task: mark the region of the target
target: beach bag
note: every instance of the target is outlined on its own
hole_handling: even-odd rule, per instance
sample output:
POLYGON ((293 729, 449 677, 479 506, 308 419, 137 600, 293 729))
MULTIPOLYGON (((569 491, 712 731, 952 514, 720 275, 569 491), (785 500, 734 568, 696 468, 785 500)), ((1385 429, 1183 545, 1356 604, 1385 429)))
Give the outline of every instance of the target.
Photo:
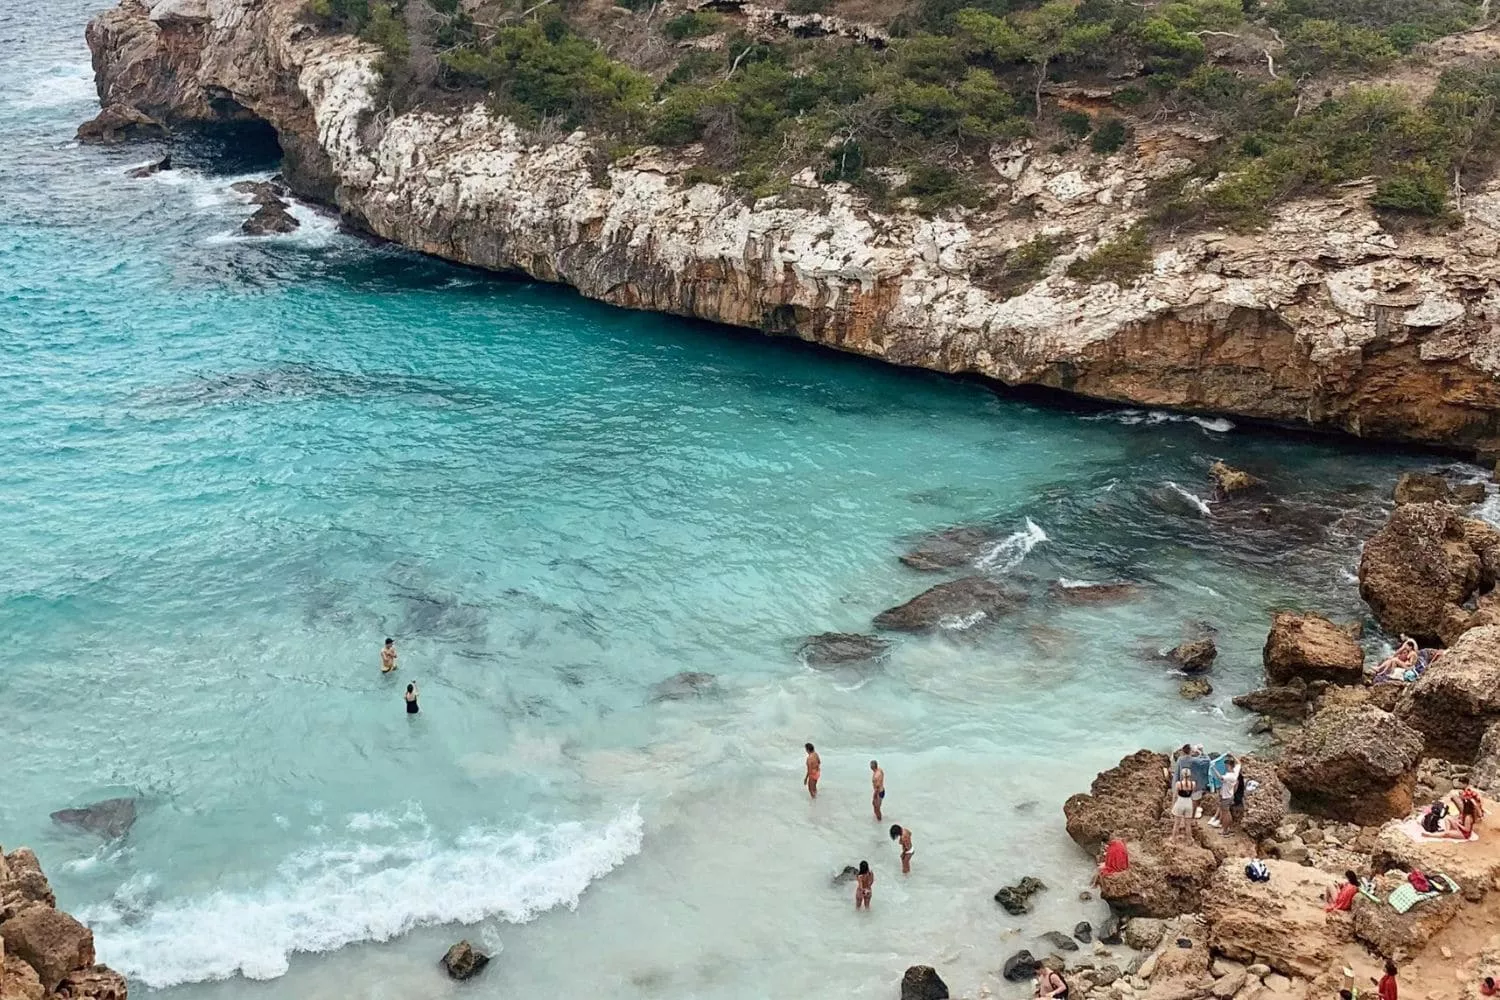
POLYGON ((1269 881, 1271 876, 1268 868, 1261 860, 1253 860, 1246 865, 1245 871, 1247 879, 1256 882, 1265 882, 1269 881))
POLYGON ((1441 832, 1441 822, 1447 811, 1446 804, 1439 802, 1433 804, 1421 820, 1421 826, 1427 833, 1436 833, 1441 832))
POLYGON ((1423 872, 1418 870, 1414 870, 1408 873, 1408 882, 1418 893, 1425 894, 1433 891, 1431 884, 1423 872))

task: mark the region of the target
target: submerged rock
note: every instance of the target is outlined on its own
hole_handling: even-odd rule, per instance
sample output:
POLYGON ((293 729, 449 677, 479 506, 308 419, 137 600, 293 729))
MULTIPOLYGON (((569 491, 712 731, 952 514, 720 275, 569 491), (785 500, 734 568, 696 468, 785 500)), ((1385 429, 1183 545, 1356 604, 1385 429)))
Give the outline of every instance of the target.
POLYGON ((844 666, 880 658, 888 651, 890 644, 887 640, 861 634, 829 632, 810 637, 801 644, 798 651, 800 657, 810 666, 815 668, 844 666))
POLYGON ((49 815, 55 823, 77 827, 111 840, 124 836, 133 825, 137 817, 136 800, 127 796, 105 800, 85 807, 58 810, 49 815))
POLYGON ((490 956, 474 947, 466 940, 461 940, 450 948, 441 959, 440 963, 451 979, 466 980, 478 975, 490 961, 490 956))
POLYGON ((1195 677, 1183 681, 1179 686, 1179 696, 1187 700, 1197 700, 1210 696, 1214 689, 1209 681, 1200 677, 1195 677))
POLYGON ((1273 617, 1273 622, 1263 649, 1263 660, 1267 676, 1273 685, 1285 685, 1299 679, 1304 682, 1324 680, 1345 684, 1358 684, 1363 678, 1364 653, 1358 642, 1360 627, 1357 623, 1343 627, 1318 614, 1277 611, 1273 617))
POLYGON ((853 865, 846 865, 839 873, 832 877, 831 882, 832 885, 840 885, 854 882, 858 876, 858 868, 853 865))
POLYGON ((900 631, 924 631, 939 627, 964 628, 996 619, 1021 607, 1026 601, 1026 594, 1003 587, 987 577, 970 576, 934 586, 906 603, 882 612, 874 618, 876 628, 900 631))
POLYGON ((715 693, 717 689, 717 681, 714 674, 703 672, 686 671, 672 676, 653 685, 651 699, 655 702, 671 700, 685 700, 715 693))
POLYGON ((1073 935, 1077 940, 1086 944, 1092 942, 1093 934, 1093 929, 1090 923, 1086 921, 1081 921, 1073 928, 1073 935))
POLYGON ((1019 915, 1030 912, 1032 908, 1031 899, 1036 893, 1043 891, 1048 887, 1040 880, 1027 875, 1014 885, 1003 887, 995 892, 994 899, 1011 915, 1019 915))
POLYGON ((261 181, 246 180, 236 182, 230 185, 230 190, 248 196, 253 204, 262 206, 271 205, 284 205, 289 192, 282 186, 271 181, 261 181))
POLYGON ((985 526, 958 526, 933 533, 920 539, 899 557, 901 562, 911 568, 922 571, 936 571, 971 566, 999 541, 1000 533, 993 528, 985 526))
POLYGON ((111 103, 104 107, 96 117, 78 127, 75 138, 80 142, 98 144, 112 144, 141 139, 162 139, 168 136, 167 127, 160 122, 134 107, 121 103, 111 103))
POLYGON ((1367 705, 1333 707, 1316 713, 1285 747, 1277 773, 1291 792, 1294 805, 1307 813, 1365 825, 1374 825, 1410 813, 1416 781, 1416 768, 1423 749, 1422 735, 1388 712, 1367 705))
POLYGON ((172 168, 172 161, 170 153, 155 161, 128 171, 126 175, 133 179, 141 179, 172 168))
POLYGON ((934 968, 927 966, 912 966, 907 969, 902 979, 900 996, 901 1000, 948 1000, 950 994, 946 985, 934 968))
POLYGON ((1121 945, 1123 938, 1122 923, 1119 916, 1111 912, 1100 926, 1097 935, 1099 943, 1105 945, 1121 945))
POLYGON ((1069 583, 1062 581, 1055 581, 1048 587, 1048 594, 1052 598, 1068 604, 1100 604, 1122 602, 1138 599, 1142 592, 1140 584, 1122 581, 1099 583, 1069 583))

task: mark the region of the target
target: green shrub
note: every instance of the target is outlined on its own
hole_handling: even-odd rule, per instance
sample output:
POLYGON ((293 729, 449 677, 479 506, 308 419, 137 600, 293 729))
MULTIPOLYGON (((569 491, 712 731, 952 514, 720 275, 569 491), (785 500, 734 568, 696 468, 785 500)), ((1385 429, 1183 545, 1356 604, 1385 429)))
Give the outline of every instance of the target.
POLYGON ((1394 45, 1385 35, 1369 29, 1328 20, 1310 19, 1299 23, 1287 37, 1287 63, 1301 72, 1313 73, 1331 69, 1342 71, 1371 71, 1383 68, 1395 60, 1398 54, 1394 45))
POLYGON ((1449 191, 1446 178, 1427 164, 1419 162, 1380 182, 1370 201, 1373 208, 1396 213, 1432 217, 1446 215, 1449 191))
POLYGON ((1093 119, 1088 114, 1074 110, 1067 110, 1060 115, 1058 121, 1064 131, 1078 138, 1082 138, 1088 135, 1093 129, 1093 119))
POLYGON ((1058 236, 1038 235, 1027 242, 1007 252, 999 266, 979 273, 976 278, 987 288, 1008 298, 1022 293, 1043 277, 1049 264, 1055 259, 1066 243, 1058 236))
POLYGON ((1111 117, 1105 119, 1100 122, 1090 141, 1091 148, 1095 153, 1106 155, 1117 151, 1124 146, 1128 136, 1128 130, 1125 122, 1118 118, 1111 117))
POLYGON ((725 22, 725 17, 714 12, 693 10, 683 13, 672 18, 663 25, 663 33, 675 40, 682 40, 703 37, 714 34, 720 30, 725 22))
POLYGON ((945 166, 923 163, 918 163, 908 169, 906 182, 895 192, 898 197, 915 198, 924 210, 929 211, 971 202, 977 192, 953 170, 945 166))
POLYGON ((1066 269, 1067 277, 1089 284, 1110 281, 1121 287, 1129 285, 1149 268, 1151 263, 1151 248, 1145 227, 1138 224, 1115 238, 1102 244, 1087 256, 1074 261, 1066 269))

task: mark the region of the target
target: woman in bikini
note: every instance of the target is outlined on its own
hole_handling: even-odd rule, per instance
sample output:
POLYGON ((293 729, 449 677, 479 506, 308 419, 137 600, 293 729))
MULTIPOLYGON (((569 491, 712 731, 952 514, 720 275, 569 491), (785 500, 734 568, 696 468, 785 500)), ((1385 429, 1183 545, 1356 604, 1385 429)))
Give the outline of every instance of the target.
POLYGON ((1180 836, 1191 840, 1191 828, 1194 816, 1194 808, 1193 795, 1198 787, 1189 772, 1182 770, 1174 787, 1174 796, 1171 810, 1172 818, 1172 830, 1169 839, 1176 839, 1180 836))
POLYGON ((1466 798, 1461 800, 1462 804, 1458 816, 1450 821, 1449 827, 1441 836, 1448 839, 1463 840, 1468 840, 1474 837, 1474 828, 1478 819, 1478 808, 1474 800, 1466 798))
POLYGON ((857 910, 862 907, 867 910, 869 909, 875 877, 867 861, 862 860, 859 864, 855 892, 855 905, 857 910))
POLYGON ((407 714, 417 714, 419 711, 418 701, 419 693, 415 683, 409 683, 404 696, 407 714))
POLYGON ((912 844, 912 834, 910 830, 899 825, 891 825, 889 832, 891 839, 899 841, 900 853, 903 874, 910 874, 910 861, 914 851, 912 844))

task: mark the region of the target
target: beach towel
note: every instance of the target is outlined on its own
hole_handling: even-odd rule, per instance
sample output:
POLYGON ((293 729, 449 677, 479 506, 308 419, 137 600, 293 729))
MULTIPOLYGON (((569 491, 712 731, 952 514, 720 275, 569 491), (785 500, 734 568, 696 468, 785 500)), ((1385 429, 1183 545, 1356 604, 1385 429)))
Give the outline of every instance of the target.
POLYGON ((1414 906, 1421 902, 1438 896, 1458 892, 1458 886, 1451 878, 1441 874, 1433 874, 1428 879, 1433 885, 1446 885, 1446 891, 1435 890, 1427 893, 1420 893, 1408 882, 1400 885, 1392 891, 1387 901, 1399 914, 1405 914, 1414 906))
POLYGON ((1438 841, 1458 846, 1476 843, 1480 838, 1477 829, 1468 840, 1453 839, 1437 835, 1430 835, 1422 827, 1419 819, 1409 819, 1397 827, 1415 842, 1424 843, 1438 841))

